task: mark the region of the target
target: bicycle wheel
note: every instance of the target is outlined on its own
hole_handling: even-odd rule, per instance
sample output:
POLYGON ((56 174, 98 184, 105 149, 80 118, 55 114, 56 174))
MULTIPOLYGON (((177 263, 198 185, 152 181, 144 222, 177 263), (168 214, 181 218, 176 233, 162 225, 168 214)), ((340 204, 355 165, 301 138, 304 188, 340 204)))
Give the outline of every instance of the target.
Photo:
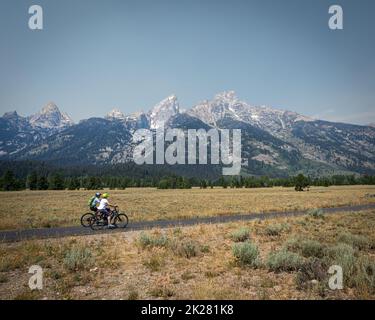
POLYGON ((91 224, 94 218, 94 215, 91 213, 87 213, 83 215, 82 214, 81 221, 81 225, 84 227, 90 227, 91 224))
POLYGON ((119 228, 126 228, 126 227, 128 224, 128 218, 126 214, 119 214, 115 217, 114 221, 114 225, 119 228))
POLYGON ((94 217, 90 226, 92 230, 96 231, 97 230, 101 230, 103 229, 105 225, 105 221, 101 218, 94 217))

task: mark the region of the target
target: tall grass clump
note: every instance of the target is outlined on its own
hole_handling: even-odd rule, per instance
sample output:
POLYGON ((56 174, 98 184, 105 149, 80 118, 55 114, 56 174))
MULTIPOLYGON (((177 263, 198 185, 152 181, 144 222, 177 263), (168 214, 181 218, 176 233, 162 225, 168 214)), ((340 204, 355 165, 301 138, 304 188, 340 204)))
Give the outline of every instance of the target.
POLYGON ((89 268, 93 266, 94 262, 94 258, 90 249, 85 247, 72 247, 72 248, 65 252, 63 263, 66 268, 71 271, 82 270, 88 269, 89 268))
POLYGON ((265 234, 269 236, 277 236, 281 234, 283 232, 290 230, 290 226, 288 224, 284 223, 282 224, 274 224, 268 225, 265 229, 265 234))
POLYGON ((354 274, 356 270, 356 250, 351 246, 347 244, 343 243, 340 243, 328 248, 326 252, 325 260, 327 261, 327 265, 337 265, 342 267, 344 276, 344 281, 348 283, 350 279, 354 274))
POLYGON ((350 280, 349 285, 356 287, 362 295, 368 295, 373 296, 375 293, 375 261, 367 257, 360 257, 357 262, 356 267, 356 271, 350 280))
POLYGON ((165 247, 167 246, 169 241, 167 236, 163 234, 164 235, 154 235, 154 236, 148 233, 142 232, 139 237, 138 240, 139 243, 142 248, 151 247, 165 247))
POLYGON ((190 259, 188 258, 190 258, 198 256, 201 251, 201 247, 200 247, 199 243, 196 242, 191 240, 182 240, 180 241, 174 241, 170 246, 172 250, 176 255, 190 259))

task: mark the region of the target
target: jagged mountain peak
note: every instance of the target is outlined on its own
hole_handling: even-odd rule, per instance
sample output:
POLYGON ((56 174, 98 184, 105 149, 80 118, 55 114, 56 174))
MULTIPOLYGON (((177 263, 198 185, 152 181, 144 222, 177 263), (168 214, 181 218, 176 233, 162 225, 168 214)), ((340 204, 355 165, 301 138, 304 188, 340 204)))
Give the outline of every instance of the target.
POLYGON ((235 92, 236 91, 230 90, 228 91, 224 91, 219 93, 215 95, 214 100, 219 101, 225 102, 228 103, 233 103, 238 102, 239 99, 238 98, 235 92))
POLYGON ((13 119, 21 117, 17 112, 18 111, 11 111, 9 112, 5 112, 3 116, 3 118, 9 119, 13 119))
POLYGON ((110 119, 116 120, 114 119, 120 120, 124 120, 126 117, 119 109, 115 108, 106 114, 105 118, 112 120, 110 119))
POLYGON ((60 113, 60 111, 56 104, 53 102, 48 102, 42 109, 40 113, 41 114, 60 113))
POLYGON ((150 123, 150 127, 153 129, 160 127, 161 125, 165 123, 173 116, 179 113, 179 103, 176 95, 171 95, 166 98, 154 106, 149 113, 150 123))
POLYGON ((60 128, 70 126, 74 124, 73 120, 65 113, 62 113, 54 102, 49 102, 43 107, 41 111, 29 117, 29 121, 31 126, 35 127, 46 128, 60 128))

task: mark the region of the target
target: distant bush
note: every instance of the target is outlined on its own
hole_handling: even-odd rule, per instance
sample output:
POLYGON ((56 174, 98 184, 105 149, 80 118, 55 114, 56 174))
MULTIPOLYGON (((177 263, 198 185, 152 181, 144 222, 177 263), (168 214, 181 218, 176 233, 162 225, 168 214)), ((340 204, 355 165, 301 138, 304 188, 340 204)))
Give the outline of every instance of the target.
POLYGON ((247 228, 243 227, 233 232, 231 235, 232 240, 236 242, 243 242, 249 239, 250 235, 250 230, 247 228))
POLYGON ((238 262, 242 265, 250 266, 255 268, 259 266, 260 264, 258 247, 254 244, 250 242, 244 242, 242 243, 238 243, 234 244, 232 249, 234 257, 238 260, 238 262))
POLYGON ((322 209, 311 209, 307 211, 307 214, 312 217, 314 218, 318 218, 323 219, 324 217, 324 213, 322 209))
POLYGON ((282 232, 287 231, 291 228, 290 227, 288 224, 271 224, 266 227, 265 230, 266 235, 273 236, 277 236, 281 234, 282 232))
POLYGON ((297 271, 302 265, 304 261, 302 257, 296 253, 288 251, 284 249, 282 249, 282 250, 270 253, 267 260, 267 265, 270 270, 278 272, 281 271, 297 271))
POLYGON ((350 233, 343 233, 338 236, 338 242, 340 242, 348 244, 355 248, 360 250, 367 249, 371 247, 371 242, 367 237, 360 235, 354 235, 350 233))
POLYGON ((80 270, 84 270, 90 268, 94 263, 94 259, 92 253, 90 249, 85 247, 72 247, 72 248, 68 250, 65 254, 63 261, 64 266, 69 270, 71 271, 80 270))

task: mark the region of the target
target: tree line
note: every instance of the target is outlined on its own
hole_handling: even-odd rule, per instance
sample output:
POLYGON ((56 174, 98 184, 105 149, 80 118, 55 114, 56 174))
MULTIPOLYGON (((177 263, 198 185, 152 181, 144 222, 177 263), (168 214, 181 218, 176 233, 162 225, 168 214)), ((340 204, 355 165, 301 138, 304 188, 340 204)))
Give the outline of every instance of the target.
POLYGON ((349 175, 336 175, 328 177, 310 177, 300 174, 294 177, 280 178, 271 178, 266 176, 258 177, 249 176, 229 177, 221 177, 217 179, 201 179, 194 177, 185 177, 172 174, 159 177, 154 176, 150 177, 134 178, 123 176, 69 176, 65 176, 60 172, 54 172, 47 175, 40 174, 35 171, 30 172, 25 178, 16 177, 12 170, 6 170, 0 179, 0 190, 4 191, 31 190, 76 190, 80 189, 93 190, 100 190, 105 188, 114 189, 125 189, 131 187, 152 187, 162 189, 189 189, 193 187, 199 187, 203 189, 216 187, 231 188, 259 188, 279 186, 286 187, 295 187, 296 191, 303 191, 306 187, 313 186, 317 186, 364 185, 375 185, 375 176, 361 175, 363 176, 349 175))

